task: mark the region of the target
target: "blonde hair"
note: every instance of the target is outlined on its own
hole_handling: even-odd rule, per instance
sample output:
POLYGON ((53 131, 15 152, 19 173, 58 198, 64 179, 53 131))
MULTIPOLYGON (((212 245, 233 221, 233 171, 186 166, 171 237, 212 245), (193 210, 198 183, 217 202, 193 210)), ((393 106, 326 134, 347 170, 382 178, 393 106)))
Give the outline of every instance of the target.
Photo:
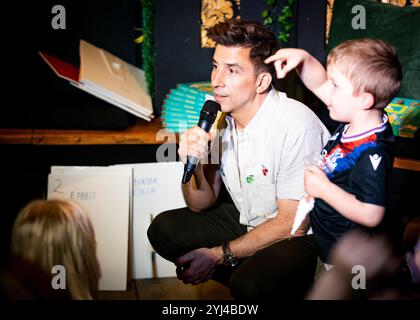
POLYGON ((96 291, 100 274, 100 268, 96 253, 96 242, 92 224, 85 210, 75 202, 62 200, 34 200, 21 210, 14 224, 12 231, 12 254, 39 265, 47 274, 51 274, 52 266, 57 265, 64 266, 66 273, 66 285, 73 299, 92 299, 92 292, 96 291))
POLYGON ((385 108, 388 104, 398 93, 402 78, 402 69, 395 49, 387 43, 381 40, 373 39, 357 39, 346 41, 335 47, 328 56, 327 65, 333 64, 350 79, 354 87, 354 95, 358 95, 364 91, 373 95, 375 100, 373 108, 380 109, 385 108))

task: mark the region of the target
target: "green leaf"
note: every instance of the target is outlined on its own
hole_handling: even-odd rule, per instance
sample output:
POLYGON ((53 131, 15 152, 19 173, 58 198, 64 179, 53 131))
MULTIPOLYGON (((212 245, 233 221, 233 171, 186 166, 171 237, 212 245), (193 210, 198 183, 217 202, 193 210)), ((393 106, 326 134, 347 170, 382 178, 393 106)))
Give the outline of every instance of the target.
POLYGON ((293 13, 289 6, 287 6, 283 8, 282 12, 282 16, 288 17, 292 17, 293 15, 293 13))
POLYGON ((269 11, 267 9, 262 12, 262 17, 265 18, 269 15, 269 11))
POLYGON ((279 35, 278 38, 281 42, 287 42, 290 34, 282 31, 279 35))
POLYGON ((277 20, 280 24, 284 24, 286 22, 287 18, 281 15, 279 16, 278 16, 277 20))
POLYGON ((281 32, 278 33, 277 38, 283 43, 287 42, 290 36, 290 31, 295 27, 292 21, 294 14, 294 5, 296 2, 296 0, 289 0, 280 2, 275 0, 266 0, 267 9, 263 10, 261 14, 262 14, 263 22, 266 27, 273 25, 273 19, 276 26, 280 27, 281 32), (276 12, 281 3, 282 9, 280 15, 274 17, 274 12, 276 12))
POLYGON ((270 17, 268 17, 264 19, 264 25, 267 26, 271 25, 272 23, 272 18, 270 17))
POLYGON ((286 33, 287 32, 288 32, 293 29, 294 25, 295 24, 290 23, 290 24, 285 25, 284 29, 286 33))

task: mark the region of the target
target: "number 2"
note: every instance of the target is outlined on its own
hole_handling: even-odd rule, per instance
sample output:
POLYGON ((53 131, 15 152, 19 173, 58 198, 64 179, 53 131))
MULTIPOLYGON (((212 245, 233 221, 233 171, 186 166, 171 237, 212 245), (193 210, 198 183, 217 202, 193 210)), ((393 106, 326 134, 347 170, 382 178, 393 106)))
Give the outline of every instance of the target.
POLYGON ((60 186, 61 188, 62 182, 60 179, 55 179, 56 184, 57 184, 53 191, 57 193, 64 193, 63 191, 59 191, 60 186))

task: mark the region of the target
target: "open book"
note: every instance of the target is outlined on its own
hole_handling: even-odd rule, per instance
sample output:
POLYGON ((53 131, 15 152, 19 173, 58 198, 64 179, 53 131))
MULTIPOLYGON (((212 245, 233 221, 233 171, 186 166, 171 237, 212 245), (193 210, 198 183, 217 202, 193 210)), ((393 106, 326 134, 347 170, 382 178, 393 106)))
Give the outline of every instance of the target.
POLYGON ((80 40, 80 68, 76 67, 60 59, 45 53, 39 52, 40 55, 58 76, 69 81, 72 85, 112 104, 136 116, 149 121, 153 118, 153 108, 151 98, 147 93, 145 77, 142 70, 122 60, 114 55, 83 40, 80 40))

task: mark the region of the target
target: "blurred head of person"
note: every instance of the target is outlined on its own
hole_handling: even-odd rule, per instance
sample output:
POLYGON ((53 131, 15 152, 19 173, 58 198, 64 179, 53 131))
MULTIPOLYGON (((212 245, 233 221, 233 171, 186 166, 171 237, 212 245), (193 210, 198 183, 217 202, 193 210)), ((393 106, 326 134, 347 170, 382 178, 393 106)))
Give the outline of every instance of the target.
POLYGON ((405 229, 404 233, 403 238, 404 247, 406 252, 406 262, 411 274, 411 279, 413 283, 420 284, 420 217, 416 217, 408 222, 405 229))
POLYGON ((65 200, 34 200, 21 210, 14 224, 12 231, 11 253, 15 256, 37 265, 44 270, 47 274, 51 274, 54 266, 64 266, 66 278, 66 287, 73 299, 92 299, 92 295, 97 289, 100 272, 100 268, 96 252, 96 243, 94 229, 87 213, 81 206, 74 202, 65 200))

